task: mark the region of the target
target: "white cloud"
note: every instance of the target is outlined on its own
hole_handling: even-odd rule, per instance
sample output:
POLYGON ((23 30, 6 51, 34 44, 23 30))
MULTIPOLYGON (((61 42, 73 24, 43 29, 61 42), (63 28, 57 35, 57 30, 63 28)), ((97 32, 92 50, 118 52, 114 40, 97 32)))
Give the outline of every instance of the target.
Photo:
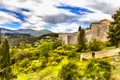
POLYGON ((57 27, 53 27, 52 26, 51 31, 55 32, 59 32, 63 33, 67 32, 71 33, 72 32, 76 32, 78 29, 79 25, 75 23, 68 24, 64 23, 62 24, 57 24, 57 27))
MULTIPOLYGON (((57 23, 54 25, 52 24, 53 27, 51 29, 52 31, 57 32, 67 32, 69 30, 70 30, 69 32, 73 32, 77 31, 78 26, 81 25, 85 25, 80 22, 91 22, 100 20, 106 18, 111 20, 111 16, 115 11, 117 9, 120 7, 120 0, 0 0, 0 3, 6 8, 13 11, 17 11, 20 12, 18 8, 23 8, 28 9, 32 12, 21 12, 27 17, 26 20, 28 22, 23 23, 21 21, 10 14, 4 13, 3 15, 3 12, 0 12, 0 17, 2 17, 0 21, 0 23, 4 23, 13 21, 21 23, 21 28, 26 28, 39 29, 44 29, 43 26, 49 24, 44 20, 42 19, 48 16, 53 16, 61 14, 65 14, 65 15, 77 17, 78 18, 74 18, 77 19, 78 23, 67 23, 67 21, 64 23, 57 23), (59 4, 64 4, 74 6, 86 8, 91 10, 92 11, 96 12, 94 13, 86 13, 88 14, 81 16, 83 17, 74 14, 62 9, 58 9, 54 7, 57 5, 61 5, 59 4)), ((55 18, 58 19, 58 17, 55 18)), ((52 17, 51 20, 53 20, 52 17)), ((61 18, 63 18, 62 16, 61 18)))
POLYGON ((88 13, 87 15, 83 16, 84 17, 80 19, 80 21, 87 22, 91 22, 98 21, 103 19, 107 19, 112 20, 111 15, 105 14, 101 12, 98 12, 94 13, 88 13))
POLYGON ((17 30, 14 28, 12 28, 4 26, 0 26, 0 28, 4 28, 12 30, 17 30))
POLYGON ((0 13, 0 24, 9 23, 15 21, 20 22, 20 20, 7 13, 1 12, 0 13))

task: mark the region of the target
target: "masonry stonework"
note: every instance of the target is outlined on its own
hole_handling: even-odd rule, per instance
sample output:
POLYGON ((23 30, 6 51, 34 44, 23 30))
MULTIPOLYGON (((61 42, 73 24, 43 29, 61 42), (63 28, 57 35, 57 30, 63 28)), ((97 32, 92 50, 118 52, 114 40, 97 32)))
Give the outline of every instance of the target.
MULTIPOLYGON (((112 21, 105 19, 98 22, 95 22, 91 23, 90 28, 86 29, 85 32, 86 37, 87 41, 88 42, 89 42, 94 39, 96 39, 100 41, 104 42, 108 41, 107 35, 108 37, 107 31, 108 33, 110 22, 112 21)), ((59 35, 59 39, 63 40, 62 41, 62 44, 77 44, 78 42, 78 40, 79 32, 74 32, 76 33, 60 33, 59 35)))

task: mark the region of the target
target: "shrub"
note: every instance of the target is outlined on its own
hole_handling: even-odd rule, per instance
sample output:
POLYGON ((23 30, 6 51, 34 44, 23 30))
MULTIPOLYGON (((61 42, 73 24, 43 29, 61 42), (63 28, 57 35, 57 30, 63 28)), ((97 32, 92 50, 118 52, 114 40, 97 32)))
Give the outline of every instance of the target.
POLYGON ((74 64, 70 62, 71 63, 69 63, 66 65, 62 66, 62 69, 59 71, 58 76, 60 79, 61 80, 77 80, 81 77, 80 76, 77 69, 79 68, 74 64))
POLYGON ((29 63, 29 59, 27 58, 26 58, 19 63, 20 65, 20 67, 27 67, 29 63))
POLYGON ((97 51, 102 50, 105 46, 105 44, 103 43, 104 42, 98 41, 95 39, 93 39, 88 45, 88 49, 90 49, 92 51, 97 51))
POLYGON ((94 60, 90 60, 92 61, 88 64, 85 76, 85 80, 109 80, 111 75, 111 65, 109 63, 102 59, 92 59, 94 60))
POLYGON ((61 40, 54 40, 56 41, 52 42, 52 48, 55 49, 60 46, 62 45, 61 40))
POLYGON ((40 47, 40 55, 46 58, 46 61, 48 59, 50 51, 52 50, 52 43, 50 42, 42 42, 42 45, 40 47))
POLYGON ((76 50, 75 46, 66 45, 62 45, 64 46, 61 46, 54 50, 54 52, 60 54, 60 55, 64 55, 69 56, 69 55, 74 56, 70 54, 74 54, 76 51, 76 50))
POLYGON ((31 56, 31 53, 27 52, 22 52, 18 53, 13 56, 13 60, 16 62, 20 61, 27 57, 28 58, 32 57, 31 56))

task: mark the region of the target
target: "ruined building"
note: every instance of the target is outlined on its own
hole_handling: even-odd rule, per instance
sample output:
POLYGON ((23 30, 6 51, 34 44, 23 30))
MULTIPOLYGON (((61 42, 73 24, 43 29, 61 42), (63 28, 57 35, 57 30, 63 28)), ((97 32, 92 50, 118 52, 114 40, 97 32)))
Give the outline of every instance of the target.
MULTIPOLYGON (((96 39, 104 42, 107 41, 108 41, 107 35, 108 37, 107 31, 108 33, 110 22, 112 21, 105 19, 98 22, 95 22, 91 23, 90 27, 89 28, 85 30, 85 34, 86 36, 87 42, 89 42, 94 39, 96 39)), ((74 32, 76 33, 60 33, 59 35, 59 39, 61 39, 63 44, 77 44, 78 40, 78 38, 79 32, 74 32)))

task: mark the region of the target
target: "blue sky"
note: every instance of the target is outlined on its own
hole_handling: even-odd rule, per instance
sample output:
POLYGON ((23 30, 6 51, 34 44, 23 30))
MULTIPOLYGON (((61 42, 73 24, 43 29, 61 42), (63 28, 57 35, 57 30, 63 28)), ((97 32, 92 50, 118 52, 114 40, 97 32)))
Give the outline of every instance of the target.
POLYGON ((57 6, 56 7, 56 8, 66 10, 77 15, 84 15, 84 13, 94 13, 94 12, 86 8, 85 8, 74 6, 62 4, 63 5, 57 6))
POLYGON ((27 0, 23 1, 19 0, 2 0, 0 3, 0 27, 2 27, 12 29, 31 29, 40 30, 45 29, 50 30, 54 32, 75 32, 77 31, 79 26, 81 25, 84 28, 89 27, 90 23, 96 21, 102 20, 103 19, 107 19, 112 20, 111 16, 120 6, 120 0, 116 1, 112 0, 107 1, 103 0, 82 0, 27 0))

